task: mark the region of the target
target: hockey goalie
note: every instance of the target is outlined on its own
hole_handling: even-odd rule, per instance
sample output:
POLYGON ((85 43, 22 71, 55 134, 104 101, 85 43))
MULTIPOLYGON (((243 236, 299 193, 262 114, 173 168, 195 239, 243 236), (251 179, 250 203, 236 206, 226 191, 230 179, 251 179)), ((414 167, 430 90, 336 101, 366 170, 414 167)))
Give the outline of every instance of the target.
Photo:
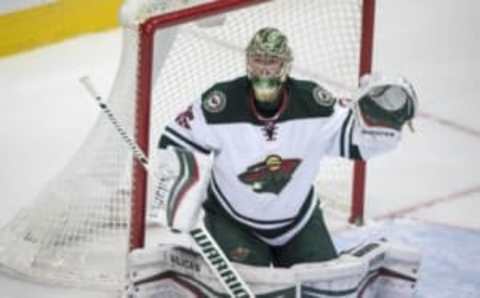
POLYGON ((129 257, 129 297, 250 297, 413 297, 420 261, 417 251, 393 246, 386 239, 366 244, 339 254, 325 225, 317 193, 313 183, 324 156, 338 156, 349 159, 366 160, 394 149, 400 141, 403 126, 415 117, 417 97, 411 84, 404 78, 374 74, 363 77, 357 94, 349 101, 339 99, 325 87, 312 81, 300 80, 289 76, 294 54, 286 37, 278 28, 261 28, 253 37, 246 48, 246 75, 213 86, 168 124, 159 142, 159 165, 155 166, 158 183, 156 194, 150 205, 150 218, 158 218, 163 211, 170 228, 195 240, 193 248, 169 244, 133 252, 129 257), (202 231, 206 240, 205 248, 192 231, 202 231), (221 268, 231 266, 232 261, 234 265, 227 275, 221 268))

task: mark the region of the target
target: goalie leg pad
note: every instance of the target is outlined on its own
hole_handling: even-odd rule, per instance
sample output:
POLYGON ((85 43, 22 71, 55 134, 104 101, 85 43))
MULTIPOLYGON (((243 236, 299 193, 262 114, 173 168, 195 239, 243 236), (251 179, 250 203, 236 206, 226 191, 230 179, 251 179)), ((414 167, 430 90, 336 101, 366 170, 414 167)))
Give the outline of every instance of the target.
POLYGON ((373 298, 377 297, 388 298, 403 298, 414 297, 415 286, 420 259, 418 253, 414 250, 393 246, 384 241, 378 241, 361 246, 341 255, 338 259, 321 263, 300 264, 291 268, 295 270, 297 282, 301 284, 302 295, 310 297, 352 297, 373 298))
MULTIPOLYGON (((133 298, 176 297, 180 298, 189 297, 227 297, 225 290, 203 259, 198 253, 172 245, 162 245, 157 247, 135 250, 128 255, 128 285, 126 291, 126 297, 133 298)), ((271 297, 296 297, 297 289, 295 282, 295 277, 292 270, 235 264, 235 268, 247 282, 256 295, 265 295, 271 297)), ((240 294, 235 297, 246 297, 240 294)))
MULTIPOLYGON (((343 254, 338 258, 327 262, 298 264, 290 268, 274 268, 235 264, 235 268, 245 280, 256 295, 291 297, 320 297, 405 298, 414 297, 420 259, 419 255, 415 250, 392 245, 384 241, 379 241, 360 246, 343 254)), ((163 245, 152 248, 136 250, 129 254, 128 261, 128 281, 127 294, 132 298, 174 297, 226 297, 225 290, 219 281, 200 255, 190 250, 172 245, 163 245)))
POLYGON ((361 283, 359 289, 360 297, 374 297, 403 298, 414 297, 418 275, 418 271, 421 259, 419 253, 414 249, 391 244, 385 240, 369 243, 353 250, 351 254, 368 265, 368 274, 361 283))

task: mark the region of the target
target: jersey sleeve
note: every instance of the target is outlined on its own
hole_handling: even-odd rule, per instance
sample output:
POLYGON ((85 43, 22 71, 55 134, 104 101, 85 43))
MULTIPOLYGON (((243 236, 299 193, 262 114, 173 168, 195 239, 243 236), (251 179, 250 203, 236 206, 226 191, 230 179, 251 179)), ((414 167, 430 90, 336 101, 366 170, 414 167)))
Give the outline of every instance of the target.
POLYGON ((376 156, 393 150, 398 144, 401 137, 401 133, 393 129, 383 128, 369 129, 361 126, 356 120, 353 110, 339 102, 335 106, 335 111, 331 117, 329 122, 330 136, 327 155, 334 156, 339 156, 345 158, 356 160, 366 160, 376 156))
POLYGON ((206 122, 201 106, 201 101, 197 100, 176 116, 165 128, 158 145, 159 148, 166 148, 169 146, 173 146, 184 149, 205 154, 208 154, 219 149, 217 142, 212 132, 209 128, 206 122))

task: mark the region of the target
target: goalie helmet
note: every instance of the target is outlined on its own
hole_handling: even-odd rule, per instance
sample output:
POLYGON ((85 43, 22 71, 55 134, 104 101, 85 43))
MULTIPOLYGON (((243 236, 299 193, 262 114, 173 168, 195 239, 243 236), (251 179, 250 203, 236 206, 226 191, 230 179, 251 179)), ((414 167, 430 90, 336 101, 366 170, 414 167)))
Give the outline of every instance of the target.
POLYGON ((276 100, 283 84, 286 80, 290 71, 293 59, 291 50, 289 46, 287 37, 281 32, 275 28, 266 27, 259 30, 252 38, 246 50, 247 60, 247 73, 248 77, 252 83, 256 99, 263 102, 270 102, 276 100))

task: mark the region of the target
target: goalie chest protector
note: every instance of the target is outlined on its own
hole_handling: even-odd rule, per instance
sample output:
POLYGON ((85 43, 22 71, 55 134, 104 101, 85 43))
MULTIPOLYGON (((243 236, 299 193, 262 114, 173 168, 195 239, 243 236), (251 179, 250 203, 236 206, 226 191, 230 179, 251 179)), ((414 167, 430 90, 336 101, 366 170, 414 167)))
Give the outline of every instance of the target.
POLYGON ((325 97, 322 88, 313 82, 296 80, 291 78, 287 80, 287 91, 278 114, 265 120, 256 112, 247 77, 242 77, 235 80, 217 84, 203 94, 201 100, 194 102, 190 109, 188 124, 178 121, 179 117, 167 128, 174 131, 198 147, 215 152, 215 158, 210 189, 229 214, 237 220, 252 227, 262 229, 276 229, 290 224, 297 219, 311 213, 316 202, 312 188, 312 184, 319 169, 321 157, 327 154, 338 154, 337 139, 343 123, 348 113, 339 107, 331 97, 325 97))

